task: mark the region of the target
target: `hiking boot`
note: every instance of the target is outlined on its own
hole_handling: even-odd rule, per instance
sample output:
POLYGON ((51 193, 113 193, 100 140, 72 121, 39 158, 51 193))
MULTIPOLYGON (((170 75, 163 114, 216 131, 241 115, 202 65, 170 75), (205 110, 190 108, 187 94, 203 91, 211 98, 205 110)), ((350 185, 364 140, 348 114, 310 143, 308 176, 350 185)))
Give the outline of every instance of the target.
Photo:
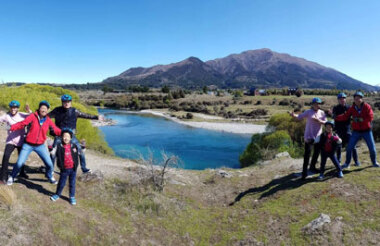
POLYGON ((60 197, 56 194, 54 194, 54 195, 50 197, 50 200, 54 202, 58 200, 59 198, 60 197))
POLYGON ((357 167, 361 166, 361 163, 360 162, 357 162, 353 165, 357 167))
POLYGON ((53 176, 50 180, 49 178, 49 182, 52 184, 56 185, 58 182, 53 176))
POLYGON ((29 176, 25 173, 27 172, 21 172, 19 175, 19 177, 26 178, 24 179, 29 179, 29 176))
POLYGON ((10 186, 13 184, 14 180, 12 176, 9 176, 8 180, 7 181, 7 185, 10 186))
POLYGON ((379 163, 375 162, 377 163, 373 164, 373 167, 380 167, 379 163))
POLYGON ((70 197, 69 199, 70 201, 71 206, 72 205, 76 205, 76 201, 75 197, 70 197))
POLYGON ((82 173, 86 174, 84 173, 90 173, 93 171, 90 169, 85 169, 81 171, 83 172, 82 173))
POLYGON ((339 171, 338 174, 338 178, 343 178, 343 176, 344 176, 342 171, 339 171))
POLYGON ((346 163, 342 165, 341 168, 342 169, 349 169, 350 167, 350 165, 346 163))

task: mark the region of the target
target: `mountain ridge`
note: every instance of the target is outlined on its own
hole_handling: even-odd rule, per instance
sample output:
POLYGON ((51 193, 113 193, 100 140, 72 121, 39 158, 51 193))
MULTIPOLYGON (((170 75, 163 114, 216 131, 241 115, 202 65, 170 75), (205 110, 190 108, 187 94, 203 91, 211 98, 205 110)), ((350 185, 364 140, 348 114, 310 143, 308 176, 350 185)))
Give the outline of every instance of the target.
POLYGON ((347 75, 336 70, 302 58, 289 55, 290 54, 275 52, 267 48, 261 49, 249 50, 236 54, 231 54, 225 57, 212 60, 205 61, 193 56, 178 62, 165 65, 157 65, 150 67, 133 67, 115 76, 105 79, 100 83, 123 87, 134 84, 152 87, 160 87, 164 85, 184 87, 185 88, 197 88, 207 85, 215 85, 220 88, 283 87, 291 87, 337 89, 353 89, 361 88, 365 90, 376 90, 376 87, 352 78, 347 75))

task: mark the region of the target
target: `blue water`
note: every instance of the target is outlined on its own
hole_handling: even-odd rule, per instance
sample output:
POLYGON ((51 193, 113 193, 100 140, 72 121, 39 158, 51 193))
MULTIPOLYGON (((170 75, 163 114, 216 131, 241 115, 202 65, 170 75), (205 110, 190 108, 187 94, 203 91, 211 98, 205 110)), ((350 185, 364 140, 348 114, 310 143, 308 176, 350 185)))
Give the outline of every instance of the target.
POLYGON ((99 109, 99 113, 118 122, 117 126, 109 126, 99 127, 104 134, 106 140, 117 156, 132 159, 138 159, 141 153, 146 157, 152 152, 154 157, 158 162, 162 151, 179 157, 181 161, 181 167, 187 169, 195 169, 200 170, 208 168, 228 167, 235 168, 239 168, 239 156, 250 141, 251 134, 234 134, 189 127, 179 124, 161 117, 129 113, 124 111, 105 109, 99 109))

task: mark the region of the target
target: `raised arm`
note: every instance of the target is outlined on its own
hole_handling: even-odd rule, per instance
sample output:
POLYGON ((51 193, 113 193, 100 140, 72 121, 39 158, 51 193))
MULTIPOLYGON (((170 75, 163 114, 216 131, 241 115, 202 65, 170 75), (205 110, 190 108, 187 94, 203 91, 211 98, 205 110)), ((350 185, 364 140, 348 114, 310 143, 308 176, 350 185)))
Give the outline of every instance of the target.
POLYGON ((99 116, 95 115, 87 114, 82 112, 77 109, 75 109, 75 112, 78 118, 91 119, 98 120, 99 118, 99 116))
POLYGON ((352 114, 352 107, 351 107, 343 114, 335 116, 335 121, 345 121, 349 120, 352 114))
POLYGON ((22 121, 12 125, 10 129, 11 131, 15 131, 23 128, 28 125, 33 121, 33 117, 37 117, 33 114, 30 114, 26 119, 22 121))

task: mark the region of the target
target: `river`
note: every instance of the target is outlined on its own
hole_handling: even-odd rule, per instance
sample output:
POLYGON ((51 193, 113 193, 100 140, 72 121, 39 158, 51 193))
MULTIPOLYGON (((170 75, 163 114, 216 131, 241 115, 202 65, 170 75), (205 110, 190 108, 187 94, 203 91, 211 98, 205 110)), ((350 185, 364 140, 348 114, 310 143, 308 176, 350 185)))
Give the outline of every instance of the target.
POLYGON ((106 118, 110 118, 117 121, 117 125, 111 126, 104 126, 99 128, 104 134, 106 140, 117 156, 132 159, 137 159, 143 154, 147 159, 151 154, 157 162, 161 160, 161 152, 164 151, 169 155, 176 155, 181 159, 180 168, 200 170, 210 168, 228 167, 233 168, 239 168, 239 156, 250 141, 251 134, 236 134, 190 127, 172 121, 161 117, 145 114, 128 113, 128 112, 119 110, 99 109, 99 113, 105 115, 106 118))

